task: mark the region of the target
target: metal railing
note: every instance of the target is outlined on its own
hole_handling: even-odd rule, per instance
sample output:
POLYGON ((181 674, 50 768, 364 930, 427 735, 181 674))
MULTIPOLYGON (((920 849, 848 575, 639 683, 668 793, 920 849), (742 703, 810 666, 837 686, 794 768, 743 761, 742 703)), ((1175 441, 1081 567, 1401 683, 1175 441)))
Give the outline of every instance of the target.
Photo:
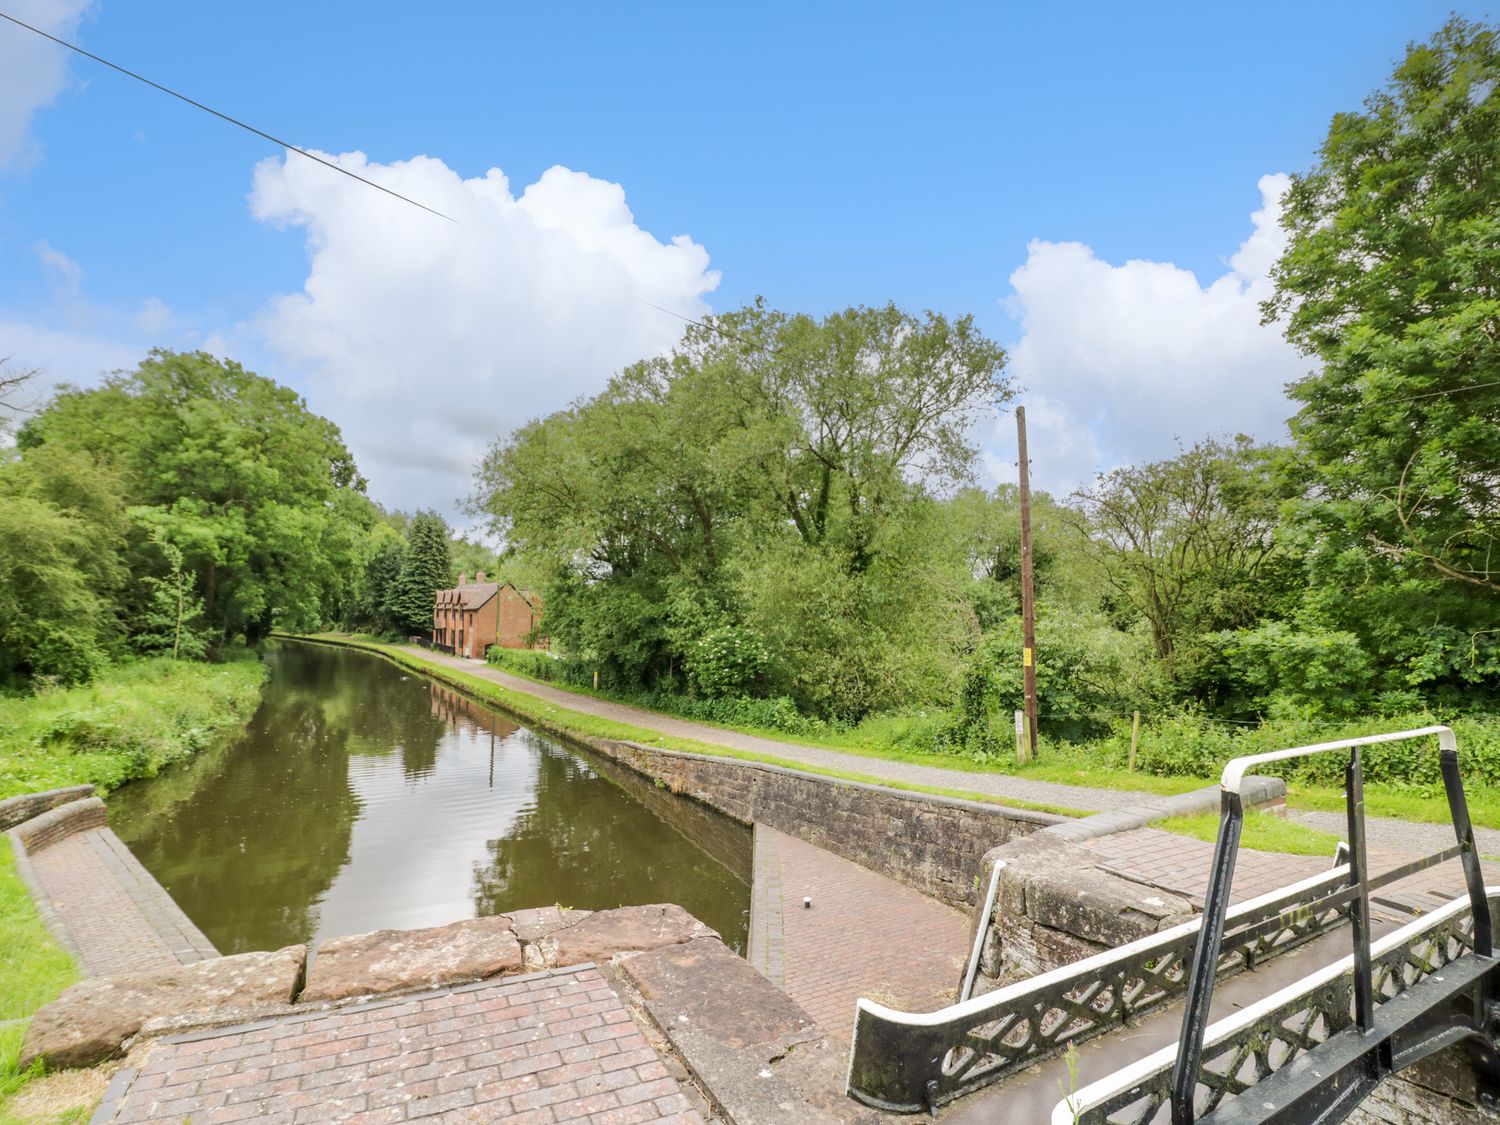
MULTIPOLYGON (((1120 1027, 1129 1019, 1182 998, 1187 988, 1189 965, 1203 919, 1196 918, 1156 934, 931 1013, 904 1013, 863 998, 858 1001, 847 1090, 856 1100, 886 1111, 923 1112, 1001 1079, 1075 1043, 1120 1027)), ((1217 958, 1220 975, 1234 973, 1319 936, 1347 919, 1348 903, 1330 902, 1330 894, 1348 885, 1349 867, 1341 866, 1233 907, 1217 958)), ((969 969, 980 951, 985 925, 981 925, 969 969)))
POLYGON ((1484 886, 1460 773, 1456 737, 1445 725, 1338 741, 1234 759, 1222 772, 1221 825, 1192 963, 1180 1043, 1067 1099, 1055 1110, 1054 1123, 1144 1125, 1169 1108, 1172 1125, 1191 1125, 1207 1114, 1214 1121, 1341 1121, 1379 1080, 1451 1043, 1470 1042, 1488 1060, 1481 1088, 1490 1090, 1500 1077, 1495 1051, 1495 979, 1489 893, 1484 886), (1347 750, 1345 780, 1348 850, 1347 883, 1322 895, 1311 908, 1348 913, 1353 950, 1347 959, 1210 1028, 1208 1016, 1224 943, 1235 939, 1229 897, 1244 815, 1240 784, 1249 770, 1274 762, 1347 750), (1362 754, 1363 747, 1434 736, 1439 740, 1440 766, 1456 840, 1453 846, 1371 877, 1365 837, 1362 754), (1371 892, 1456 857, 1461 860, 1467 896, 1371 945, 1369 904, 1371 892), (1265 1081, 1280 1081, 1275 1094, 1233 1101, 1229 1110, 1219 1108, 1225 1099, 1265 1081), (1313 1051, 1323 1052, 1321 1064, 1287 1072, 1287 1064, 1313 1051))

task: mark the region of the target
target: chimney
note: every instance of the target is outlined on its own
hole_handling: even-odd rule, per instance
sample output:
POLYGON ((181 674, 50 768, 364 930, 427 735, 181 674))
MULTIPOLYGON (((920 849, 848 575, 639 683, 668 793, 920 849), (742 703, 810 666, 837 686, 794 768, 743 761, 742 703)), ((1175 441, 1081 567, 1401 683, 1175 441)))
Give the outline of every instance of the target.
POLYGON ((476 571, 474 580, 476 585, 483 584, 487 581, 483 570, 476 571))
POLYGON ((467 578, 465 574, 461 572, 458 578, 458 586, 463 587, 467 585, 467 578))

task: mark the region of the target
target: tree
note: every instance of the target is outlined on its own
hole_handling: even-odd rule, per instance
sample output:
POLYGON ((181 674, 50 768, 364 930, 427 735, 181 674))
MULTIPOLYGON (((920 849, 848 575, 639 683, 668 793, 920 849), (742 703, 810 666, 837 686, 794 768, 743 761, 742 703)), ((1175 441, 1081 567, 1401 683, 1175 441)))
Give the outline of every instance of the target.
POLYGON ((1240 624, 1253 613, 1248 586, 1274 549, 1278 499, 1265 453, 1241 436, 1230 443, 1207 438, 1175 458, 1101 475, 1092 487, 1075 492, 1075 520, 1102 579, 1149 623, 1155 654, 1162 660, 1171 658, 1180 638, 1191 629, 1222 628, 1240 624))
MULTIPOLYGON (((332 594, 352 572, 357 532, 370 518, 362 481, 335 425, 311 413, 297 394, 230 362, 200 353, 153 352, 133 372, 114 374, 98 389, 65 389, 19 431, 18 444, 26 461, 48 448, 88 456, 120 477, 127 503, 182 552, 216 643, 242 637, 252 644, 278 623, 291 628, 314 627, 324 618, 332 594)), ((134 577, 163 577, 164 557, 140 536, 130 561, 134 577)))
POLYGON ((436 590, 451 586, 454 579, 449 549, 450 539, 448 526, 441 516, 432 511, 419 511, 412 519, 407 532, 407 540, 392 599, 393 616, 398 624, 411 633, 431 633, 436 590))
POLYGON ((977 421, 1009 396, 1002 350, 976 330, 971 318, 915 317, 893 307, 848 309, 820 320, 774 312, 758 304, 690 328, 672 355, 630 365, 596 396, 523 427, 491 448, 476 474, 476 506, 506 543, 507 561, 546 571, 547 631, 560 648, 596 664, 616 685, 689 686, 707 694, 746 691, 788 694, 811 710, 855 716, 927 688, 951 660, 952 601, 963 596, 952 583, 928 584, 921 529, 930 529, 933 496, 970 480, 976 453, 969 441, 977 421))
POLYGON ((1495 29, 1455 17, 1428 43, 1411 45, 1387 87, 1368 98, 1363 111, 1335 115, 1313 170, 1294 177, 1282 213, 1289 245, 1273 272, 1277 292, 1263 307, 1266 319, 1285 317, 1288 338, 1321 366, 1290 389, 1303 406, 1291 423, 1296 445, 1312 472, 1316 498, 1327 506, 1325 523, 1375 553, 1491 595, 1500 590, 1500 84, 1500 44, 1495 29))
POLYGON ((86 456, 50 449, 23 460, 12 451, 0 463, 0 625, 0 685, 46 676, 68 683, 87 681, 106 663, 119 643, 118 600, 126 578, 122 560, 125 521, 118 477, 86 456))
POLYGON ((0 357, 0 435, 6 434, 17 416, 31 412, 29 407, 23 403, 23 391, 38 373, 34 370, 18 370, 10 367, 11 357, 0 357))

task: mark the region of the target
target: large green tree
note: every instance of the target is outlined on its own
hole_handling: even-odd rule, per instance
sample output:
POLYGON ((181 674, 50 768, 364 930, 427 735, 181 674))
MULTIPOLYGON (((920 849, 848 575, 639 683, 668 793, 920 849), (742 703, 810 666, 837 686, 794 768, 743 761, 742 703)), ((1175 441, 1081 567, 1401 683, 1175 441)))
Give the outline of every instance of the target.
MULTIPOLYGON (((99 389, 65 389, 21 428, 17 442, 26 461, 49 449, 82 454, 117 475, 136 525, 130 562, 133 576, 170 580, 171 558, 192 574, 207 629, 218 643, 240 637, 254 643, 275 624, 308 628, 322 621, 332 592, 348 579, 359 531, 371 517, 363 483, 335 425, 311 413, 298 395, 229 361, 203 354, 155 351, 133 371, 110 376, 99 389)), ((140 580, 133 585, 134 595, 147 601, 156 593, 140 580)))
POLYGON ((927 581, 933 496, 969 480, 976 454, 970 442, 976 421, 1009 397, 1002 350, 965 319, 911 315, 893 307, 853 308, 819 319, 781 314, 757 304, 690 328, 672 355, 631 365, 599 395, 531 424, 494 446, 477 472, 477 504, 518 557, 547 563, 547 629, 559 646, 598 665, 617 682, 685 684, 708 693, 748 690, 787 694, 821 712, 855 714, 930 690, 935 665, 949 658, 953 585, 927 581))
POLYGON ((1378 553, 1415 564, 1442 579, 1500 593, 1500 42, 1494 28, 1455 18, 1428 42, 1410 46, 1387 87, 1368 98, 1364 110, 1335 116, 1314 168, 1293 178, 1282 218, 1290 244, 1274 271, 1276 295, 1265 307, 1267 317, 1285 317, 1288 337, 1318 364, 1314 371, 1290 389, 1303 406, 1291 423, 1296 443, 1315 473, 1314 485, 1348 533, 1378 553))

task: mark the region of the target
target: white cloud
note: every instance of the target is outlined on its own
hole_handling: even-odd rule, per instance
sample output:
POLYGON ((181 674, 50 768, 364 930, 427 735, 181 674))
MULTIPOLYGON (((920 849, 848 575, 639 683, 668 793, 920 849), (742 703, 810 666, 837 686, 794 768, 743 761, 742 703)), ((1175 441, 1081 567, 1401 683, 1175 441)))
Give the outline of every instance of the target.
MULTIPOLYGON (((35 111, 50 104, 68 84, 67 50, 9 22, 0 25, 0 115, 0 169, 29 162, 36 153, 30 130, 35 111)), ((13 0, 5 8, 18 19, 62 38, 71 38, 93 0, 13 0)))
POLYGON ((642 301, 694 318, 709 311, 704 299, 719 283, 705 249, 683 235, 664 243, 636 225, 620 185, 554 166, 516 197, 500 169, 466 181, 439 160, 423 156, 382 166, 352 152, 331 160, 459 220, 453 224, 295 156, 265 161, 256 170, 251 209, 265 223, 303 228, 311 266, 302 292, 273 299, 258 322, 267 344, 295 370, 313 408, 339 423, 377 498, 396 507, 434 506, 452 514, 455 500, 468 493, 474 462, 491 439, 600 387, 622 365, 668 348, 680 335, 683 323, 642 301))
POLYGON ((53 291, 54 299, 71 303, 82 299, 83 268, 65 253, 56 249, 43 239, 33 244, 33 249, 41 262, 53 291))
MULTIPOLYGON (((1094 472, 1173 455, 1178 437, 1187 445, 1210 433, 1247 433, 1266 440, 1281 437, 1291 410, 1282 387, 1304 373, 1307 363, 1283 338, 1279 326, 1260 324, 1259 302, 1271 293, 1268 271, 1282 251, 1285 235, 1277 223, 1288 177, 1278 174, 1259 179, 1262 207, 1251 215, 1252 233, 1227 262, 1228 271, 1205 286, 1189 271, 1167 262, 1132 260, 1116 266, 1099 259, 1087 244, 1032 241, 1026 262, 1009 277, 1014 293, 1004 304, 1019 321, 1024 334, 1011 353, 1011 369, 1025 388, 1033 474, 1039 486, 1063 493, 1091 479, 1094 472)), ((986 460, 1000 480, 1014 480, 1014 422, 1006 417, 991 438, 986 460)))

